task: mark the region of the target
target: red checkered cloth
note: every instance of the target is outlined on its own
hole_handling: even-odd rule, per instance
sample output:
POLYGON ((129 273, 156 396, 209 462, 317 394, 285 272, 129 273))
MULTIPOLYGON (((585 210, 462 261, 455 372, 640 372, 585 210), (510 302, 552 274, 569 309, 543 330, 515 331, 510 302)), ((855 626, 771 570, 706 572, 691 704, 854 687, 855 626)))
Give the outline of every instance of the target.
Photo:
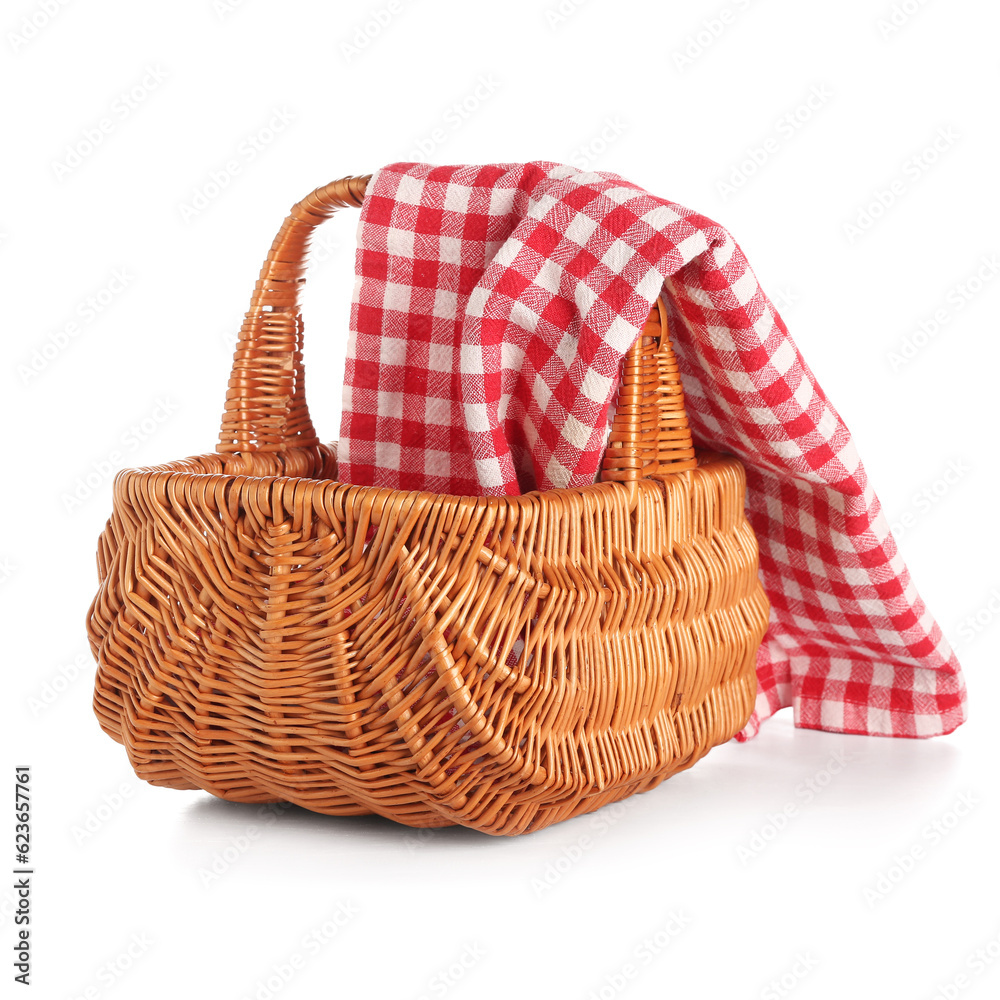
POLYGON ((649 193, 617 175, 537 162, 478 166, 389 165, 372 176, 362 205, 339 455, 342 482, 467 495, 500 495, 594 482, 605 446, 609 406, 619 383, 622 362, 661 291, 666 296, 670 334, 679 359, 695 443, 738 456, 746 466, 748 516, 759 541, 762 579, 771 604, 771 621, 757 660, 759 691, 754 714, 737 739, 752 738, 765 718, 790 705, 798 727, 871 735, 926 737, 950 732, 965 719, 966 691, 958 661, 913 585, 844 423, 819 387, 730 233, 707 218, 649 193))

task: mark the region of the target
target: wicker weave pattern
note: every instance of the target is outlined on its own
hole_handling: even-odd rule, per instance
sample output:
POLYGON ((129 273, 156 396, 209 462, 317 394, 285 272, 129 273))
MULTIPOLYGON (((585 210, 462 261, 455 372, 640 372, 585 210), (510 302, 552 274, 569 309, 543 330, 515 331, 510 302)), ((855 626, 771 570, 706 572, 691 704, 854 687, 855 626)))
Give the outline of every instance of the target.
POLYGON ((104 731, 125 745, 136 774, 158 786, 205 789, 223 798, 248 802, 289 801, 318 812, 341 815, 375 812, 415 827, 464 824, 495 835, 534 830, 652 787, 743 728, 756 693, 755 654, 767 624, 768 605, 757 577, 757 543, 743 515, 744 476, 737 460, 692 450, 676 364, 657 309, 627 360, 602 482, 591 487, 499 498, 466 498, 358 487, 336 482, 336 449, 316 443, 302 391, 301 332, 297 298, 307 240, 298 220, 322 221, 336 205, 360 201, 357 178, 324 187, 294 208, 269 256, 236 352, 219 453, 118 475, 113 512, 97 551, 101 585, 87 625, 98 668, 93 705, 104 731))

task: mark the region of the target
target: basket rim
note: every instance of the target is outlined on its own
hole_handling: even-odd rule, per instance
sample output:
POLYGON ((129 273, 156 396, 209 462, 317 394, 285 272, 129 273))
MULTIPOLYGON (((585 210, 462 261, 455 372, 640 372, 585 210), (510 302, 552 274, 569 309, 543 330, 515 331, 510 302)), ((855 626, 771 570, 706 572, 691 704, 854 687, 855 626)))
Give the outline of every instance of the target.
MULTIPOLYGON (((405 496, 426 502, 492 504, 529 505, 544 497, 556 499, 622 492, 623 497, 636 497, 635 488, 644 483, 662 495, 664 481, 687 480, 690 474, 719 463, 732 463, 743 469, 743 464, 738 457, 711 449, 695 448, 697 466, 693 469, 650 476, 631 482, 604 480, 578 487, 562 487, 509 495, 470 495, 439 493, 423 490, 401 490, 388 487, 365 486, 329 479, 291 475, 260 475, 222 471, 214 472, 196 471, 182 467, 187 463, 209 460, 220 461, 232 460, 236 455, 214 452, 198 454, 158 465, 121 468, 114 477, 114 489, 116 494, 119 484, 130 480, 162 477, 166 480, 180 478, 204 481, 209 480, 261 484, 300 483, 334 491, 351 492, 362 497, 405 496)), ((315 453, 318 447, 329 451, 330 444, 310 447, 290 448, 281 452, 255 453, 282 456, 292 453, 315 453)))

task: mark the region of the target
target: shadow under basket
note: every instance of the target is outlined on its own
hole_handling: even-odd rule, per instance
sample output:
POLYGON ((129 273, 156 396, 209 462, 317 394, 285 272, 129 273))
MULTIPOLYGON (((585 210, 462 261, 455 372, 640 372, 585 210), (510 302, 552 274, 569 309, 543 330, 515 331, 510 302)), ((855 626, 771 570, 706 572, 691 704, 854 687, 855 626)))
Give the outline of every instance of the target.
POLYGON ((310 232, 342 206, 361 204, 368 178, 351 176, 318 189, 293 208, 271 247, 240 334, 217 453, 118 474, 112 515, 97 547, 100 587, 89 612, 88 634, 98 666, 93 705, 103 731, 124 745, 137 776, 152 784, 251 803, 288 802, 331 816, 375 813, 414 827, 465 826, 500 836, 532 831, 652 788, 737 733, 751 716, 756 693, 755 660, 770 610, 759 579, 757 542, 744 514, 745 478, 739 460, 693 449, 662 300, 626 358, 611 435, 598 484, 508 497, 463 497, 353 486, 337 482, 336 447, 318 442, 305 402, 299 298, 310 232))

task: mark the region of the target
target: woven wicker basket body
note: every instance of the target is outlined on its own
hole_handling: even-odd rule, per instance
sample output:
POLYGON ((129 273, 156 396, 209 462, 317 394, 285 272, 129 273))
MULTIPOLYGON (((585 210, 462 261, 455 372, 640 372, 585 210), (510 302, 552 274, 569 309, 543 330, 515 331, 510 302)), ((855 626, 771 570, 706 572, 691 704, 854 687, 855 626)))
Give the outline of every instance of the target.
POLYGON ((318 190, 292 209, 266 260, 237 346, 218 453, 118 474, 112 515, 98 545, 100 588, 89 613, 88 632, 98 666, 93 707, 105 732, 125 746, 136 775, 158 786, 196 789, 243 803, 285 801, 333 815, 376 813, 418 828, 462 824, 494 835, 532 831, 655 786, 740 730, 751 713, 756 692, 755 655, 767 624, 768 604, 758 578, 757 543, 744 516, 745 475, 738 460, 693 450, 661 303, 627 358, 601 483, 586 487, 488 499, 359 487, 337 482, 336 449, 318 442, 305 405, 299 294, 309 233, 340 206, 360 204, 368 178, 346 178, 318 190))

